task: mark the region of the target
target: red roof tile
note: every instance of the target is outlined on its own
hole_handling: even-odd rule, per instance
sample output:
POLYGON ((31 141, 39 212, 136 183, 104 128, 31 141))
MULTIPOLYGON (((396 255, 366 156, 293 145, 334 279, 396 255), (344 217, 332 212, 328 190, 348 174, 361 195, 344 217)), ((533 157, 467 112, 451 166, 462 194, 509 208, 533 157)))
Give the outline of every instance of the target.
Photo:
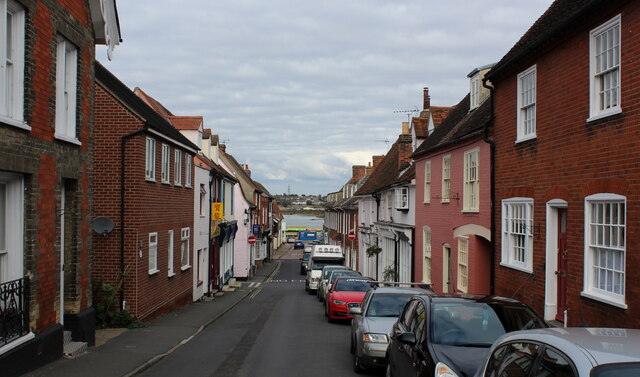
POLYGON ((198 130, 201 126, 203 122, 203 116, 169 116, 168 118, 175 128, 179 130, 198 130))

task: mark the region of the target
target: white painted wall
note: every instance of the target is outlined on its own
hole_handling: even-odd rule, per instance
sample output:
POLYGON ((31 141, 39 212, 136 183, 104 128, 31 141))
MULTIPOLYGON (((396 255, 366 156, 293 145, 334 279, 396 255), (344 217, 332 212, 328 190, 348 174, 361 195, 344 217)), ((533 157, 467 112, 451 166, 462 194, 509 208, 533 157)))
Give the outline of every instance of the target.
POLYGON ((209 169, 195 165, 194 182, 193 193, 194 191, 194 245, 192 253, 193 269, 193 300, 195 301, 201 298, 204 294, 208 292, 209 270, 209 250, 208 246, 209 242, 210 204, 209 169), (201 191, 201 185, 204 185, 207 193, 204 199, 207 204, 203 214, 201 214, 200 203, 201 199, 200 195, 201 191), (199 280, 203 283, 198 285, 199 280), (199 258, 198 251, 201 250, 199 258))

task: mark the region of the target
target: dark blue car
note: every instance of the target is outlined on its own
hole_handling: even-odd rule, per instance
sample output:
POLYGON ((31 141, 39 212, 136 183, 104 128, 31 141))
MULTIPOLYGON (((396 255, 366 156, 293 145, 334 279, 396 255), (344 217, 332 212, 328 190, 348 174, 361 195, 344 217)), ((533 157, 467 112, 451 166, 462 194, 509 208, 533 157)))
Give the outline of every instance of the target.
POLYGON ((305 246, 303 242, 299 241, 296 241, 294 245, 294 249, 304 249, 305 246))

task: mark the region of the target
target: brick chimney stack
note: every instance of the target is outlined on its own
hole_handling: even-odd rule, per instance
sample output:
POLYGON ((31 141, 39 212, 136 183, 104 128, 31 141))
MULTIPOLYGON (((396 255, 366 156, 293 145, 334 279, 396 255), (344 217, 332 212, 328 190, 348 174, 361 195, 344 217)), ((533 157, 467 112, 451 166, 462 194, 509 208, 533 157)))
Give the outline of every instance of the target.
POLYGON ((352 168, 352 178, 351 182, 353 183, 357 183, 365 174, 366 167, 363 165, 353 165, 352 168))
POLYGON ((249 168, 248 164, 244 165, 243 164, 243 168, 246 174, 250 177, 251 177, 251 170, 249 170, 249 168))
POLYGON ((430 99, 428 86, 423 89, 423 110, 426 110, 430 109, 430 99))
POLYGON ((226 146, 225 144, 221 144, 220 143, 219 148, 221 151, 226 153, 226 146))
POLYGON ((384 155, 377 155, 379 156, 374 156, 372 157, 373 165, 372 167, 375 169, 384 158, 384 155))

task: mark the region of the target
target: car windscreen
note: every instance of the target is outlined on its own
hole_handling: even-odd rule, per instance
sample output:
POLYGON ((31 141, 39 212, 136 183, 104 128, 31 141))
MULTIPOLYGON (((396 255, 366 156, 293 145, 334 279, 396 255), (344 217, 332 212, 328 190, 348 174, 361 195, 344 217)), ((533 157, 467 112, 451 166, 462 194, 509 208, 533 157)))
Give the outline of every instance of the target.
POLYGON ((344 278, 338 279, 334 287, 334 291, 349 291, 364 292, 368 291, 371 287, 369 283, 369 279, 344 278))
POLYGON ((341 260, 313 260, 312 263, 312 269, 315 270, 322 270, 323 267, 331 265, 341 265, 343 261, 341 260))
POLYGON ((490 347, 495 340, 506 332, 527 329, 549 327, 535 313, 526 307, 500 304, 491 304, 476 302, 467 303, 432 303, 431 320, 431 343, 462 346, 490 347))
POLYGON ((414 295, 414 293, 398 294, 393 294, 375 293, 371 298, 365 315, 372 317, 399 317, 408 299, 414 295))
POLYGON ((329 279, 329 285, 332 285, 333 283, 338 277, 343 276, 361 276, 360 272, 349 270, 342 271, 340 270, 332 270, 329 279))
POLYGON ((332 272, 336 271, 334 270, 343 269, 339 266, 336 267, 338 268, 324 268, 323 270, 323 274, 322 279, 324 280, 328 279, 332 272))
POLYGON ((308 261, 310 257, 310 254, 308 253, 303 254, 303 258, 302 256, 303 261, 308 261))

